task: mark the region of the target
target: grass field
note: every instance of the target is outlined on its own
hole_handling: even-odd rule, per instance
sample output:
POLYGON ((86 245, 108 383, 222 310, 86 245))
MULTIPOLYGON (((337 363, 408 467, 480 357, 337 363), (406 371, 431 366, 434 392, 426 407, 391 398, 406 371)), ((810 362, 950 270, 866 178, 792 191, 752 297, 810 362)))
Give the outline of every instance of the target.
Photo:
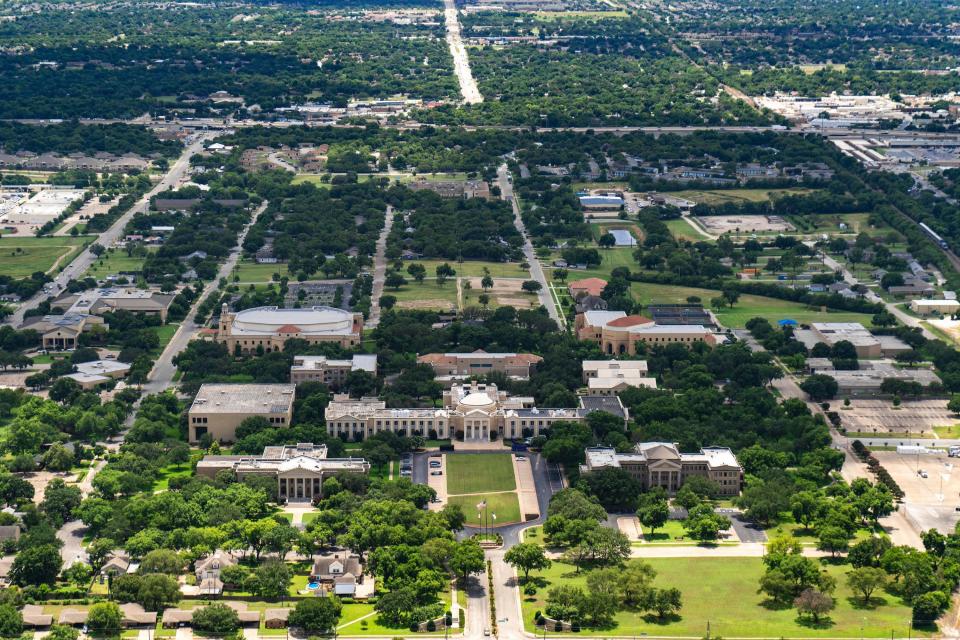
POLYGON ((127 256, 126 251, 115 249, 110 249, 103 254, 88 269, 86 274, 97 278, 102 278, 106 276, 123 272, 139 272, 142 268, 145 261, 144 257, 127 256))
MULTIPOLYGON (((661 622, 632 611, 619 611, 614 628, 588 631, 589 635, 610 636, 682 636, 703 637, 709 625, 711 637, 832 637, 837 638, 907 636, 911 609, 898 598, 885 593, 875 594, 869 608, 861 606, 847 586, 844 575, 851 567, 826 564, 822 567, 837 579, 836 607, 829 615, 829 621, 819 626, 809 626, 798 621, 795 609, 763 606, 764 596, 756 591, 764 569, 762 558, 672 558, 646 560, 658 573, 653 585, 660 587, 676 587, 682 592, 683 606, 678 616, 661 622)), ((532 597, 524 597, 521 607, 527 631, 535 631, 532 621, 535 611, 544 609, 549 587, 561 584, 580 586, 585 585, 585 573, 576 574, 571 565, 555 561, 548 571, 533 574, 545 578, 548 584, 532 597)), ((911 636, 924 636, 929 634, 912 629, 911 636)))
MULTIPOLYGON (((600 266, 590 266, 585 269, 568 269, 568 281, 597 277, 608 280, 612 271, 615 267, 625 266, 636 272, 638 266, 633 257, 634 249, 627 247, 600 250, 601 262, 600 266)), ((561 258, 560 252, 556 252, 548 259, 540 260, 545 269, 547 277, 550 278, 552 269, 550 265, 553 261, 561 258)))
POLYGON ((670 192, 670 195, 700 203, 712 205, 728 203, 761 202, 770 200, 789 195, 810 194, 813 190, 800 187, 795 188, 774 189, 755 189, 705 190, 686 190, 674 192, 670 192))
POLYGON ((408 283, 398 289, 390 288, 384 288, 384 295, 391 295, 397 298, 399 308, 408 308, 446 310, 457 306, 457 289, 455 281, 449 279, 442 287, 437 285, 434 280, 426 280, 422 283, 418 283, 409 277, 405 276, 408 283))
POLYGON ((459 505, 466 517, 467 524, 471 526, 482 526, 482 512, 478 511, 477 506, 482 500, 486 500, 488 507, 488 524, 492 526, 520 522, 521 518, 518 498, 516 492, 503 492, 478 495, 469 495, 449 496, 446 503, 459 505), (495 520, 490 516, 497 515, 495 520))
MULTIPOLYGON (((790 317, 800 323, 821 322, 859 322, 868 327, 872 325, 872 316, 853 312, 837 311, 822 312, 818 309, 812 309, 800 303, 752 295, 743 295, 733 308, 727 307, 714 311, 718 319, 724 326, 732 328, 743 328, 748 320, 754 317, 763 317, 773 322, 790 317)), ((634 298, 644 305, 654 302, 659 303, 682 303, 690 296, 699 296, 704 306, 710 306, 710 300, 719 295, 718 291, 698 288, 642 283, 632 283, 631 290, 634 298)))
POLYGON ((456 454, 446 456, 447 489, 449 494, 465 494, 487 492, 514 491, 516 487, 512 458, 512 454, 456 454))
POLYGON ((282 276, 288 273, 287 264, 260 264, 244 259, 239 262, 231 277, 239 275, 239 282, 244 283, 252 283, 271 282, 273 279, 273 274, 278 273, 282 276))
POLYGON ((59 266, 65 266, 85 245, 89 239, 69 237, 17 237, 5 236, 0 239, 0 273, 16 278, 22 278, 38 271, 49 272, 60 258, 59 266))
POLYGON ((491 277, 530 278, 529 271, 521 268, 519 263, 505 263, 482 261, 466 261, 462 262, 442 260, 423 259, 425 260, 404 261, 403 276, 410 279, 406 271, 408 264, 413 263, 422 264, 426 269, 427 278, 435 277, 437 266, 447 263, 455 270, 458 277, 480 277, 484 275, 484 268, 489 269, 491 277))
POLYGON ((678 218, 665 221, 672 236, 679 240, 687 240, 695 242, 703 240, 708 242, 711 238, 693 226, 685 218, 678 218))

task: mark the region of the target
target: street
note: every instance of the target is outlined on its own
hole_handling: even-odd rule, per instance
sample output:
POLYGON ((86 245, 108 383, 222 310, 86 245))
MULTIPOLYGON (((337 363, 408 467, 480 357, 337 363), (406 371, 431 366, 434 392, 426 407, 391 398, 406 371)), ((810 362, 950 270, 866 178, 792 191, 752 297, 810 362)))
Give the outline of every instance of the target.
MULTIPOLYGON (((147 211, 151 197, 170 188, 175 188, 189 168, 189 158, 200 151, 209 136, 198 136, 183 152, 163 178, 125 213, 118 218, 110 227, 98 236, 95 242, 107 248, 111 247, 121 237, 130 219, 137 213, 147 211)), ((82 252, 53 279, 55 293, 61 292, 69 281, 80 277, 98 259, 88 248, 82 252)), ((23 322, 26 311, 34 309, 51 294, 41 290, 32 297, 20 303, 16 310, 7 318, 6 323, 17 327, 23 322)))
POLYGON ((461 30, 455 0, 444 0, 444 11, 447 34, 447 40, 454 65, 454 71, 460 86, 463 101, 467 104, 476 104, 483 101, 483 97, 480 92, 471 71, 468 55, 462 41, 461 30))
POLYGON ((515 225, 523 237, 524 241, 523 251, 525 259, 530 264, 530 272, 533 277, 541 286, 538 296, 541 305, 546 308, 550 316, 559 326, 563 326, 563 322, 553 301, 549 289, 549 285, 523 223, 518 202, 514 196, 509 171, 505 163, 498 166, 498 182, 501 192, 501 198, 511 202, 515 218, 515 225))

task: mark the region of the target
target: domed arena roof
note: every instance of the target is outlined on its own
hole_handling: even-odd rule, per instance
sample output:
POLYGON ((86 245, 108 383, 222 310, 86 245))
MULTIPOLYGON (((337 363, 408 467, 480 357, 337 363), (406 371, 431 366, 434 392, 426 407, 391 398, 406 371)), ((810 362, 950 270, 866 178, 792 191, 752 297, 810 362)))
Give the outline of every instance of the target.
POLYGON ((291 333, 298 332, 304 335, 335 334, 351 334, 353 326, 353 313, 344 310, 325 306, 315 306, 308 308, 294 308, 260 307, 242 310, 234 316, 231 328, 233 335, 275 333, 291 333))

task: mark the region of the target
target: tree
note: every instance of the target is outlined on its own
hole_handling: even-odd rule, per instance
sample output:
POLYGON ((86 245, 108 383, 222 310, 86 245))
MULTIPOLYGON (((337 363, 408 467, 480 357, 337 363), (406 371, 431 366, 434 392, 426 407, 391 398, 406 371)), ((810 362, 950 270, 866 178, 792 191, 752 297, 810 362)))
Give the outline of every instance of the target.
POLYGON ((684 527, 690 537, 699 541, 704 542, 716 540, 720 531, 730 527, 729 519, 715 512, 710 504, 700 504, 689 511, 687 520, 684 521, 684 527))
POLYGON ((60 478, 54 478, 48 485, 44 494, 44 499, 40 505, 41 510, 49 517, 54 524, 60 526, 65 522, 73 519, 73 511, 80 506, 82 497, 80 489, 75 486, 69 486, 60 478))
POLYGON ((160 573, 174 575, 178 575, 181 571, 185 561, 174 551, 167 549, 158 549, 148 553, 142 558, 138 572, 142 575, 147 574, 160 573))
POLYGON ((118 605, 113 602, 100 602, 92 605, 88 611, 87 622, 89 629, 95 633, 106 635, 118 635, 121 629, 122 615, 118 605))
POLYGON ((395 290, 399 290, 400 286, 401 287, 408 283, 403 276, 396 272, 390 272, 386 277, 384 282, 385 286, 393 288, 395 290))
POLYGON ((931 591, 920 595, 913 599, 912 606, 912 619, 914 625, 925 627, 929 627, 933 626, 942 613, 949 607, 950 601, 949 595, 943 591, 931 591))
POLYGON ((0 637, 9 638, 18 638, 24 631, 22 613, 10 604, 2 604, 0 607, 0 637))
POLYGON ((74 466, 74 456, 62 443, 55 443, 43 454, 43 463, 46 470, 57 472, 68 471, 74 466))
POLYGON ((620 564, 630 556, 630 542, 626 535, 618 530, 605 527, 601 527, 592 531, 586 538, 584 545, 589 553, 589 557, 595 562, 602 565, 620 564))
POLYGON ((423 264, 417 263, 410 263, 407 268, 407 273, 418 283, 422 283, 425 278, 426 273, 426 269, 423 264))
POLYGON ((847 583, 850 589, 861 596, 864 604, 869 604, 872 593, 886 584, 887 578, 886 572, 881 569, 873 567, 861 567, 851 570, 847 575, 847 583))
POLYGON ((53 584, 60 572, 62 565, 59 549, 52 544, 42 544, 24 549, 18 553, 13 562, 10 571, 10 578, 13 583, 20 586, 47 584, 53 584))
POLYGON ((46 639, 51 640, 78 640, 80 631, 72 626, 56 624, 51 627, 46 639))
POLYGON ((280 599, 287 595, 291 578, 291 571, 283 561, 268 561, 257 567, 246 583, 247 589, 254 594, 267 599, 280 599))
POLYGON ((682 605, 682 594, 677 588, 667 588, 665 589, 650 589, 642 606, 647 610, 651 610, 657 613, 658 618, 662 620, 671 614, 675 613, 681 609, 682 605))
POLYGON ((603 248, 610 248, 616 245, 616 240, 612 233, 606 232, 598 238, 598 245, 603 248))
POLYGON ((665 498, 641 506, 637 513, 638 519, 643 527, 645 528, 647 539, 652 538, 656 530, 664 526, 668 521, 670 512, 668 503, 665 498))
POLYGON ((200 607, 193 612, 191 623, 194 629, 208 634, 227 635, 236 632, 240 627, 240 621, 237 612, 229 606, 221 603, 215 603, 204 607, 200 607))
POLYGON ((162 574, 150 574, 142 577, 137 594, 136 601, 147 610, 161 610, 180 601, 181 595, 176 578, 170 575, 162 574))
POLYGON ((530 293, 534 293, 538 292, 542 289, 542 285, 538 281, 532 280, 525 280, 521 285, 521 289, 525 292, 530 293))
POLYGON ((809 588, 802 591, 798 597, 794 600, 794 605, 800 615, 808 614, 812 617, 814 624, 819 623, 820 617, 834 608, 834 600, 829 596, 813 588, 809 588))
POLYGON ((490 275, 487 274, 482 277, 481 282, 481 286, 484 291, 494 288, 494 281, 490 275))
POLYGON ((392 309, 395 305, 397 301, 396 296, 392 295, 382 295, 379 299, 379 304, 382 309, 392 309))
POLYGON ((800 388, 809 395, 811 400, 818 402, 834 398, 839 388, 838 384, 834 378, 830 376, 822 374, 815 374, 810 376, 800 384, 800 388))
POLYGON ((739 290, 731 286, 727 286, 722 289, 722 296, 728 305, 732 308, 739 299, 740 295, 739 290))
POLYGON ((504 556, 504 561, 515 568, 523 571, 523 582, 528 581, 530 570, 542 570, 550 567, 552 563, 546 556, 544 550, 540 545, 533 543, 520 543, 509 549, 504 556))
POLYGON ((817 548, 823 551, 829 551, 832 557, 836 557, 837 553, 846 552, 849 548, 849 535, 845 530, 837 526, 824 526, 819 529, 817 548))
POLYGON ((299 629, 312 636, 323 634, 335 627, 340 617, 342 608, 339 598, 332 596, 323 598, 309 598, 300 600, 294 609, 289 615, 288 622, 289 627, 299 629))
POLYGON ((621 598, 625 605, 632 607, 641 607, 646 601, 647 593, 651 587, 651 583, 656 576, 656 571, 647 563, 640 560, 635 560, 627 565, 620 574, 619 589, 621 598))
POLYGON ((475 540, 469 539, 460 542, 455 545, 449 562, 451 570, 459 577, 462 583, 465 583, 467 578, 470 574, 482 572, 485 567, 485 560, 483 550, 475 540))
POLYGON ((960 415, 960 394, 953 394, 947 406, 948 410, 955 414, 960 415))
POLYGON ((568 276, 569 273, 567 269, 562 268, 558 268, 553 270, 552 274, 552 278, 561 282, 564 282, 568 276))
POLYGON ((112 553, 116 547, 116 543, 112 539, 106 538, 96 538, 87 546, 88 561, 95 574, 99 572, 106 560, 112 553))

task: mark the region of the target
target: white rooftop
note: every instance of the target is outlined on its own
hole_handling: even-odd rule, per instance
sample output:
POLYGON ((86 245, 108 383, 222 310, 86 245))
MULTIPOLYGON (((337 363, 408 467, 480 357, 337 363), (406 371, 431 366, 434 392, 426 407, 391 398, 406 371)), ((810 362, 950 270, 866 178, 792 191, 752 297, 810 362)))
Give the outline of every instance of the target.
POLYGON ((205 413, 250 413, 251 415, 285 413, 290 409, 294 399, 295 385, 291 384, 234 384, 206 383, 201 386, 189 411, 205 413))
POLYGON ((77 372, 88 374, 105 374, 122 372, 125 373, 130 369, 130 364, 114 360, 97 360, 81 363, 75 365, 77 372))

